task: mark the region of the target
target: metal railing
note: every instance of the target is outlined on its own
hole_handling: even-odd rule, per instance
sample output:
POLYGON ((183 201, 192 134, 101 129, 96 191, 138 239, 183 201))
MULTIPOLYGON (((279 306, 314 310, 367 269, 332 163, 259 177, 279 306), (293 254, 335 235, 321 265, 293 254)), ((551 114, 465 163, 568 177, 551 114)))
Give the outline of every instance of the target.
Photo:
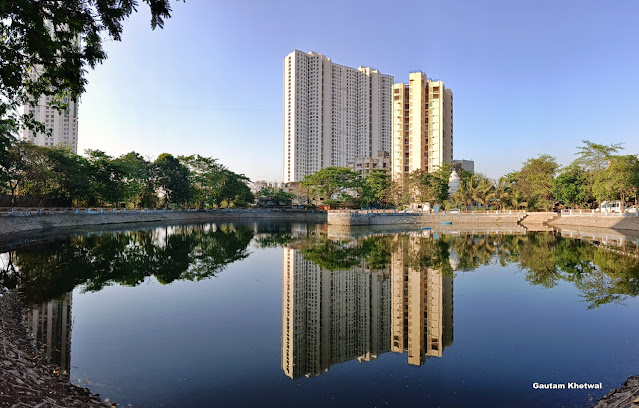
POLYGON ((327 211, 330 213, 334 213, 357 214, 361 215, 370 214, 407 214, 430 215, 504 215, 519 214, 524 215, 528 213, 524 210, 487 210, 465 211, 446 211, 442 210, 437 212, 427 211, 420 209, 407 209, 403 210, 383 209, 362 210, 348 209, 336 209, 327 211))
POLYGON ((629 211, 622 213, 618 212, 614 212, 598 211, 594 209, 565 209, 561 211, 561 216, 598 216, 621 217, 630 217, 639 216, 639 212, 638 209, 629 209, 629 211))

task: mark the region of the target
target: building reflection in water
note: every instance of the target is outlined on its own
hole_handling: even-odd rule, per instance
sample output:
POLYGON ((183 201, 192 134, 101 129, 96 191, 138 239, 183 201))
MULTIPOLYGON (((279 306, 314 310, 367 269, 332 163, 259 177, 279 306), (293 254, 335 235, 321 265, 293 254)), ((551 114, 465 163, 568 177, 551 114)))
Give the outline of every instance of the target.
MULTIPOLYGON (((409 365, 421 366, 427 357, 442 357, 443 350, 453 343, 453 276, 442 276, 441 271, 430 268, 415 268, 408 260, 411 252, 418 252, 422 238, 417 236, 404 237, 401 241, 397 235, 392 251, 389 269, 370 270, 364 262, 347 270, 329 271, 305 259, 299 250, 289 247, 283 247, 282 312, 282 370, 291 378, 315 376, 327 371, 331 365, 355 359, 361 362, 369 361, 386 352, 407 353, 409 365)), ((450 256, 451 266, 455 269, 455 256, 450 256)))
POLYGON ((60 376, 65 379, 69 380, 70 374, 71 332, 72 324, 71 316, 72 302, 72 292, 68 292, 60 298, 38 305, 32 306, 27 315, 27 329, 35 340, 37 346, 51 362, 60 368, 60 376))

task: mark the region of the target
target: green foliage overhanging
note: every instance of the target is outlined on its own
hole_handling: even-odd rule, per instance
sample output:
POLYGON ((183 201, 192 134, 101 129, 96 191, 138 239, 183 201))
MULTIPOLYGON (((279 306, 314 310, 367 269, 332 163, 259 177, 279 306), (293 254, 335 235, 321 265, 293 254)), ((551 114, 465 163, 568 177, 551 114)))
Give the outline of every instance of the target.
MULTIPOLYGON (((85 92, 87 67, 94 68, 106 59, 107 55, 102 46, 103 41, 113 40, 121 41, 123 28, 122 23, 136 11, 138 0, 126 0, 112 1, 90 0, 39 1, 29 0, 1 0, 0 8, 0 140, 17 134, 20 129, 25 127, 37 131, 44 131, 44 126, 34 120, 33 114, 20 113, 20 107, 37 101, 43 95, 49 96, 51 105, 60 111, 67 108, 69 101, 78 99, 85 92)), ((163 27, 165 19, 170 18, 171 9, 169 0, 143 0, 151 9, 151 28, 163 27)), ((0 153, 2 153, 4 141, 0 141, 0 153)))

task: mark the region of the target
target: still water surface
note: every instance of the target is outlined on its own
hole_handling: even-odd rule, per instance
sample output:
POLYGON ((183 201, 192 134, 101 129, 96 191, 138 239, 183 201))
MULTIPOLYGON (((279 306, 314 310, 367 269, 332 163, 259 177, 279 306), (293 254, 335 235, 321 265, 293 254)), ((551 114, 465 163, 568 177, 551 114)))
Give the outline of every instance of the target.
POLYGON ((287 406, 314 407, 514 407, 585 407, 639 371, 639 263, 637 245, 622 239, 614 249, 550 232, 526 233, 523 229, 426 231, 334 230, 323 225, 282 223, 264 224, 237 223, 176 226, 80 234, 5 252, 1 257, 3 283, 21 288, 31 306, 27 320, 30 331, 70 380, 126 407, 287 406), (534 383, 602 383, 604 390, 534 390, 534 383))

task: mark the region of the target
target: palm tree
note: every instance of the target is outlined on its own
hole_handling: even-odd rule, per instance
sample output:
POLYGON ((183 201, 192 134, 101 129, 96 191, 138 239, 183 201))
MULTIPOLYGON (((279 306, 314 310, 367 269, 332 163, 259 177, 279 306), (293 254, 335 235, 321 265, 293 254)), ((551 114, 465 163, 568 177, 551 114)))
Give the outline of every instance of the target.
POLYGON ((470 178, 467 182, 464 187, 465 192, 464 195, 465 201, 472 211, 475 198, 479 192, 478 187, 482 178, 481 174, 472 174, 470 178))
POLYGON ((467 194, 465 189, 464 186, 460 186, 458 189, 451 197, 456 206, 460 207, 466 204, 467 200, 466 199, 467 194))
POLYGON ((475 189, 473 198, 478 202, 483 205, 483 206, 487 210, 491 199, 494 195, 494 190, 495 188, 492 182, 486 178, 482 178, 475 189))
POLYGON ((527 201, 525 201, 525 198, 521 192, 517 190, 514 190, 512 194, 510 200, 511 205, 516 209, 520 209, 520 207, 527 207, 528 205, 527 201))
POLYGON ((499 209, 502 210, 505 208, 505 204, 511 201, 511 197, 512 195, 511 191, 511 187, 507 180, 502 176, 498 181, 495 189, 494 196, 499 204, 499 209))

